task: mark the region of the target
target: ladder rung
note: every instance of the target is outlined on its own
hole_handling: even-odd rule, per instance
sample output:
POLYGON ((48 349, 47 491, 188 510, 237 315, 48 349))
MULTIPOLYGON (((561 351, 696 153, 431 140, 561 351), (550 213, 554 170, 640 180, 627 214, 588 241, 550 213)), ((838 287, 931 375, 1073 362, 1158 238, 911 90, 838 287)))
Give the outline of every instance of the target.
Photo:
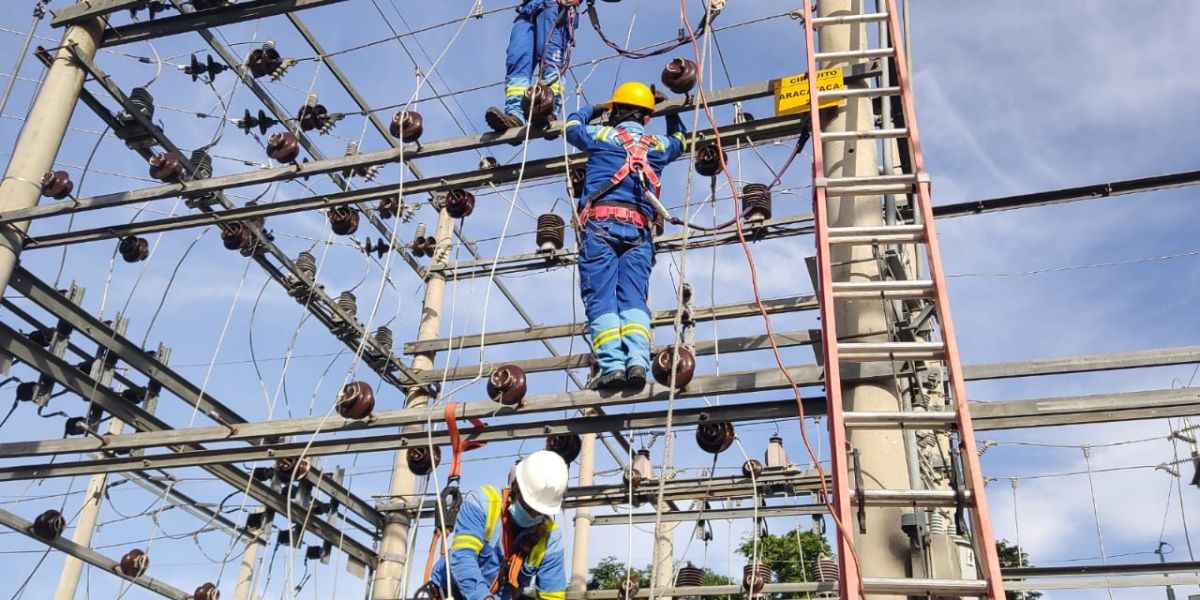
POLYGON ((941 342, 846 342, 837 344, 839 359, 859 362, 876 361, 907 360, 939 360, 945 358, 945 345, 941 342))
POLYGON ((937 597, 944 596, 954 597, 971 596, 982 596, 988 592, 989 586, 987 580, 896 578, 875 578, 867 577, 862 580, 865 591, 873 594, 905 596, 933 596, 937 597))
POLYGON ((826 191, 826 197, 868 196, 887 194, 909 194, 912 190, 911 184, 886 184, 878 185, 853 186, 834 188, 828 188, 826 191))
POLYGON ((902 89, 898 87, 878 87, 874 88, 859 88, 838 90, 818 91, 818 99, 824 99, 848 98, 857 97, 879 97, 900 95, 902 89))
MULTIPOLYGON (((953 490, 905 490, 865 489, 863 494, 867 507, 874 507, 955 507, 957 496, 953 490)), ((857 506, 859 499, 856 491, 851 490, 851 501, 857 506)), ((972 505, 971 499, 972 495, 970 491, 965 491, 965 498, 968 505, 972 505)))
POLYGON ((832 288, 834 298, 845 299, 901 299, 924 298, 932 296, 935 287, 931 280, 880 280, 878 281, 848 282, 833 282, 832 288))
POLYGON ((925 234, 923 225, 895 225, 887 226, 841 227, 828 228, 829 244, 863 244, 920 242, 924 240, 925 234))
POLYGON ((889 412, 847 412, 843 414, 844 423, 847 427, 866 428, 877 428, 906 426, 911 428, 930 429, 937 428, 941 429, 953 427, 957 424, 957 413, 953 411, 893 411, 889 412))
POLYGON ((820 27, 832 25, 857 23, 876 22, 888 19, 888 14, 884 12, 878 12, 876 13, 870 13, 854 15, 848 15, 824 17, 816 17, 811 20, 814 27, 820 27))
POLYGON ((894 52, 894 48, 888 47, 886 48, 877 48, 861 50, 826 52, 818 52, 814 54, 814 61, 850 60, 868 58, 878 58, 891 56, 894 52))
POLYGON ((858 131, 834 132, 822 132, 821 137, 823 141, 855 140, 867 139, 901 138, 907 136, 908 132, 906 128, 899 128, 897 129, 885 129, 858 131))
POLYGON ((838 177, 831 177, 826 179, 826 184, 828 188, 871 185, 902 184, 913 184, 918 180, 914 174, 908 173, 907 174, 891 175, 881 175, 838 177))

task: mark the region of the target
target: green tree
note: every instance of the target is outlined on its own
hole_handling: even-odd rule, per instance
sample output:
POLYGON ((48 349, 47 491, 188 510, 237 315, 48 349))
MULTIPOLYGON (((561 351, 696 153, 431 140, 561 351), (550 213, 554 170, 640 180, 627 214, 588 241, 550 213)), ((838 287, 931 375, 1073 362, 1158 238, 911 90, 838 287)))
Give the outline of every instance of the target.
POLYGON ((774 572, 776 582, 811 582, 817 580, 817 558, 831 553, 829 544, 822 536, 812 531, 799 529, 780 535, 770 534, 758 537, 757 542, 752 538, 747 539, 737 548, 737 552, 749 561, 757 550, 760 562, 770 567, 774 572))
MULTIPOLYGON (((608 590, 617 589, 628 574, 635 578, 643 590, 649 588, 652 571, 652 566, 628 569, 625 562, 613 556, 608 556, 601 559, 597 565, 589 569, 589 579, 587 585, 588 590, 608 590)), ((737 583, 730 578, 705 568, 704 586, 730 585, 737 583)))
MULTIPOLYGON (((1006 540, 997 540, 996 545, 1000 566, 1005 568, 1029 566, 1028 554, 1019 550, 1017 546, 1011 544, 1006 540)), ((1037 600, 1042 597, 1042 593, 1035 591, 1022 592, 1006 591, 1006 600, 1037 600)))

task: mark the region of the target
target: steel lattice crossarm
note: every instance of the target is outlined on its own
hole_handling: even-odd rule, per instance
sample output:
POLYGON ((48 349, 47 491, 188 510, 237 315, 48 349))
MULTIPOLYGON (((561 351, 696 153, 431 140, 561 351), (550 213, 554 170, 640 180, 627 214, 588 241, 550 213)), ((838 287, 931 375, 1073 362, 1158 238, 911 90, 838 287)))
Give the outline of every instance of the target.
POLYGON ((122 572, 118 562, 99 553, 87 546, 78 544, 66 538, 45 539, 34 534, 32 523, 9 511, 0 509, 0 524, 48 546, 75 557, 105 572, 111 573, 160 596, 174 600, 192 600, 193 595, 144 574, 139 577, 129 577, 122 572))
MULTIPOLYGON (((173 431, 167 423, 137 407, 65 361, 42 348, 4 323, 0 323, 0 351, 51 377, 71 392, 95 404, 130 426, 142 431, 173 431)), ((280 514, 306 515, 310 509, 293 502, 289 502, 285 495, 254 479, 250 474, 228 465, 220 465, 205 468, 211 473, 236 489, 244 490, 248 495, 280 514)), ((305 527, 323 540, 331 543, 364 564, 372 564, 374 555, 368 547, 322 519, 303 519, 305 527)), ((195 449, 199 446, 171 444, 181 449, 195 449)), ((148 468, 143 461, 143 466, 128 470, 142 470, 148 468)), ((144 461, 146 456, 138 457, 144 461)))
MULTIPOLYGON (((125 449, 234 440, 261 436, 320 434, 328 437, 264 448, 235 448, 143 456, 139 463, 120 456, 101 461, 0 467, 0 480, 63 476, 95 471, 118 472, 140 468, 225 463, 284 456, 377 452, 428 444, 428 433, 391 433, 371 437, 333 438, 335 434, 419 424, 441 419, 442 409, 411 408, 377 412, 367 421, 310 418, 245 425, 234 432, 224 428, 201 428, 109 436, 106 443, 91 439, 53 440, 0 444, 0 458, 125 449)), ((1193 415, 1200 406, 1200 390, 1159 390, 1153 391, 1000 402, 973 402, 973 420, 981 430, 1193 415)), ((1009 378, 1200 363, 1200 347, 1191 347, 965 366, 965 377, 970 380, 1009 378)), ((599 432, 621 427, 638 428, 661 426, 667 415, 663 410, 581 419, 567 418, 462 429, 465 439, 493 441, 535 438, 553 434, 599 432)), ((528 397, 519 412, 529 414, 667 399, 664 387, 650 384, 650 393, 601 394, 588 391, 528 397)), ((795 399, 675 410, 674 422, 683 425, 718 419, 731 421, 795 417, 795 399)), ((750 390, 762 391, 790 386, 777 369, 696 378, 677 398, 750 390)), ((459 410, 460 419, 493 417, 497 412, 497 405, 488 401, 462 404, 459 410)), ((801 385, 819 385, 820 368, 808 366, 790 369, 793 377, 801 385)), ((916 421, 946 420, 942 413, 879 413, 888 419, 916 421)), ((855 376, 864 380, 894 377, 892 369, 879 365, 855 376)), ((805 400, 806 415, 823 415, 823 397, 805 400)), ((441 431, 432 433, 434 444, 445 444, 449 437, 441 431)), ((853 427, 874 427, 869 413, 853 427)))

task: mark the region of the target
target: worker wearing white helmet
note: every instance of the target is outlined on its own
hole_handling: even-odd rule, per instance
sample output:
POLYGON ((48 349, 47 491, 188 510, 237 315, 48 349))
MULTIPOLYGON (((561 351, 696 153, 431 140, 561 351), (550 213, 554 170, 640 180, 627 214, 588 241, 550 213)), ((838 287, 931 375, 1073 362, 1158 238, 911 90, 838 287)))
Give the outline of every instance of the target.
POLYGON ((561 533, 553 518, 560 511, 568 480, 568 468, 562 457, 553 452, 542 450, 527 457, 515 467, 515 480, 503 492, 490 485, 482 487, 478 494, 468 494, 456 518, 448 553, 450 585, 446 581, 446 557, 442 557, 433 568, 430 581, 421 591, 439 598, 457 597, 466 600, 513 600, 527 595, 539 600, 564 600, 567 581, 564 567, 561 533))

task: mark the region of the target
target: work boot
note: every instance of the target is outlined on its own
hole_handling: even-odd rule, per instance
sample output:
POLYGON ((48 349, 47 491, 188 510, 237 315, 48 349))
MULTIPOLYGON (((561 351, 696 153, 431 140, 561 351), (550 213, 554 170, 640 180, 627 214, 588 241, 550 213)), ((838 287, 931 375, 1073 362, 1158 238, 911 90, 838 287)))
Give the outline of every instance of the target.
POLYGON ((608 372, 602 373, 590 382, 589 388, 595 390, 602 390, 620 388, 625 382, 627 373, 623 370, 615 370, 608 372))
POLYGON ((501 109, 494 107, 490 107, 485 114, 485 120, 489 126, 497 133, 503 133, 510 129, 523 127, 524 123, 523 120, 516 116, 505 112, 501 109))
POLYGON ((531 125, 538 129, 544 140, 551 141, 558 139, 561 134, 561 125, 557 120, 552 117, 548 117, 545 121, 537 121, 531 122, 531 125))
POLYGON ((631 388, 640 389, 644 387, 647 381, 645 368, 641 366, 636 365, 627 368, 626 372, 625 381, 626 385, 631 388))

